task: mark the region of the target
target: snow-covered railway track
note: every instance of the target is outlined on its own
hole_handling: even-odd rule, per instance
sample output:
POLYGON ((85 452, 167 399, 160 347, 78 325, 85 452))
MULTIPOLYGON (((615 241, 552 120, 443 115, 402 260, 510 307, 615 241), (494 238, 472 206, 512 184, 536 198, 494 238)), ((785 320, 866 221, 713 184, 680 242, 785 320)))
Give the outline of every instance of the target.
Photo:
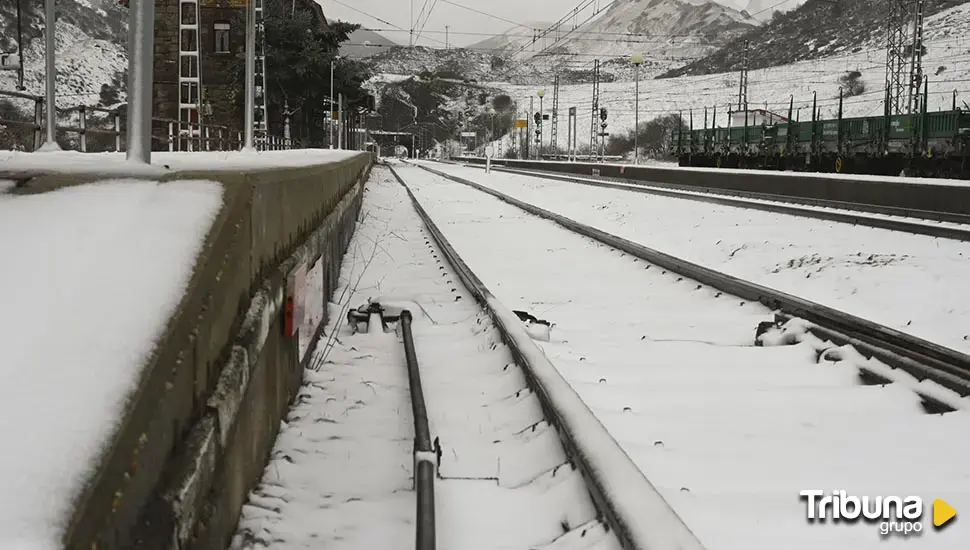
MULTIPOLYGON (((533 214, 554 222, 572 231, 704 284, 744 299, 757 301, 779 312, 774 324, 763 324, 758 331, 759 339, 764 332, 781 329, 785 334, 780 337, 792 343, 800 341, 805 333, 812 333, 822 341, 843 345, 851 344, 863 353, 904 371, 919 380, 930 380, 951 390, 963 397, 970 395, 970 356, 934 343, 811 301, 707 268, 627 240, 525 202, 475 182, 421 165, 425 170, 450 180, 470 186, 533 214)), ((888 383, 895 379, 868 368, 865 374, 878 383, 888 383)), ((933 395, 923 394, 929 406, 951 411, 950 406, 938 401, 933 395)))
MULTIPOLYGON (((516 435, 533 433, 538 428, 547 433, 557 434, 569 465, 578 469, 596 506, 597 515, 611 534, 609 540, 595 546, 596 538, 584 543, 586 527, 564 534, 562 548, 594 548, 602 550, 616 546, 626 549, 673 548, 688 550, 703 550, 699 542, 624 452, 541 352, 521 324, 520 319, 497 300, 464 262, 414 196, 403 179, 391 168, 394 175, 411 197, 412 203, 438 248, 464 285, 488 314, 527 381, 528 387, 513 395, 517 401, 521 391, 538 399, 545 417, 516 435), (650 518, 649 525, 642 524, 645 516, 650 518)), ((547 440, 542 446, 558 445, 547 440)), ((554 466, 553 476, 560 466, 554 466)))
MULTIPOLYGON (((705 202, 715 204, 859 225, 955 240, 970 241, 970 216, 952 213, 856 203, 773 194, 694 187, 682 185, 642 181, 601 176, 583 176, 494 165, 492 169, 497 171, 577 184, 705 202)), ((465 166, 484 169, 482 165, 461 163, 465 166)))
MULTIPOLYGON (((860 353, 887 351, 854 335, 844 347, 823 330, 797 319, 782 331, 774 328, 776 302, 759 303, 761 296, 744 297, 756 287, 728 277, 711 282, 729 284, 723 291, 697 277, 676 273, 687 263, 663 264, 676 259, 659 255, 644 263, 634 243, 603 245, 595 229, 587 238, 548 222, 556 218, 527 210, 487 189, 474 189, 449 177, 407 166, 400 170, 418 206, 464 259, 463 278, 487 283, 504 303, 557 321, 550 339, 539 344, 543 352, 628 455, 708 550, 764 548, 883 548, 886 543, 875 528, 809 525, 799 491, 844 489, 855 495, 921 495, 929 509, 933 497, 943 498, 959 509, 970 504, 970 444, 964 436, 970 429, 970 400, 924 377, 920 380, 860 353), (758 325, 763 347, 752 343, 758 325)), ((907 548, 962 549, 968 532, 956 524, 947 530, 901 541, 907 548)), ((937 378, 959 385, 967 379, 945 372, 937 378)), ((640 511, 639 517, 649 533, 654 518, 640 511)), ((792 310, 802 319, 810 310, 792 310)), ((891 364, 912 367, 905 359, 891 364)), ((573 230, 568 220, 555 220, 573 230)))
POLYGON ((461 285, 469 280, 461 265, 450 266, 448 245, 438 246, 434 227, 425 227, 417 210, 408 206, 408 194, 387 169, 378 167, 366 187, 362 216, 341 270, 341 283, 330 306, 329 325, 306 374, 306 383, 287 418, 261 482, 244 508, 232 550, 317 548, 339 549, 382 548, 441 548, 469 550, 618 550, 622 548, 702 548, 657 492, 619 488, 605 500, 591 481, 651 489, 647 481, 551 366, 536 363, 542 356, 517 319, 493 299, 481 304, 478 289, 461 285), (643 513, 666 526, 646 536, 638 522, 643 513), (564 414, 548 406, 552 395, 575 405, 564 414), (573 441, 567 427, 583 433, 584 441, 573 441), (611 514, 611 507, 627 510, 631 515, 611 514))

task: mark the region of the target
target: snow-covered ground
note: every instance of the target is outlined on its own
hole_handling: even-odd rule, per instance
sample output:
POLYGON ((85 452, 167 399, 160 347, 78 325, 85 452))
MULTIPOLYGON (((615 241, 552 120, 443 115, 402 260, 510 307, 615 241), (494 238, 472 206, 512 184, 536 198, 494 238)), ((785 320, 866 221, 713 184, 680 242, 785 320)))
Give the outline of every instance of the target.
POLYGON ((432 244, 406 194, 387 169, 377 167, 368 182, 360 221, 343 264, 339 286, 329 304, 330 321, 311 361, 320 371, 310 370, 298 401, 286 420, 261 483, 244 509, 232 550, 259 548, 396 548, 413 544, 415 496, 412 487, 412 420, 406 364, 400 335, 381 331, 352 334, 345 313, 371 299, 396 308, 408 308, 414 315, 413 332, 433 437, 440 438, 443 454, 436 489, 436 524, 438 547, 482 550, 541 547, 563 535, 564 528, 591 527, 581 544, 556 546, 565 549, 619 550, 615 539, 599 526, 585 485, 579 473, 564 466, 554 475, 548 471, 566 462, 555 431, 542 421, 534 431, 526 428, 543 419, 537 398, 526 389, 526 382, 494 328, 432 244))
MULTIPOLYGON (((750 108, 766 108, 787 117, 790 95, 794 96, 795 108, 800 110, 800 120, 810 120, 814 91, 818 91, 818 102, 824 119, 836 117, 838 112, 839 79, 849 71, 859 71, 866 88, 863 94, 845 99, 844 117, 882 115, 884 90, 886 54, 883 44, 872 43, 856 53, 842 53, 821 59, 750 71, 748 97, 750 108)), ((957 104, 970 103, 970 2, 942 12, 926 20, 924 70, 929 74, 929 110, 950 109, 953 101, 953 92, 957 91, 957 104)), ((718 126, 726 126, 728 108, 737 110, 739 74, 731 73, 661 79, 640 79, 639 111, 641 124, 662 115, 682 113, 686 122, 692 108, 695 129, 704 127, 704 109, 708 108, 708 117, 713 119, 713 108, 717 106, 718 126)), ((609 109, 608 133, 624 133, 634 127, 636 98, 634 81, 601 83, 600 106, 609 109)), ((592 84, 561 85, 559 102, 560 116, 559 143, 564 150, 566 145, 568 108, 578 107, 578 144, 589 144, 592 98, 592 84)), ((547 91, 542 106, 547 115, 552 109, 552 81, 542 86, 528 86, 490 82, 488 86, 504 89, 516 102, 521 118, 533 119, 529 114, 530 98, 534 100, 533 110, 538 112, 540 103, 537 92, 540 87, 547 91)), ((544 139, 549 140, 548 122, 544 139)))
POLYGON ((486 185, 514 197, 644 245, 711 268, 833 307, 970 354, 970 293, 964 283, 970 275, 970 243, 703 202, 603 188, 520 175, 494 172, 487 177, 481 169, 437 164, 435 168, 486 185))
POLYGON ((816 352, 809 344, 759 348, 752 345, 756 323, 771 318, 771 312, 759 304, 741 303, 569 232, 468 187, 410 167, 401 171, 420 201, 471 268, 507 307, 527 310, 556 324, 543 350, 709 550, 922 548, 962 550, 970 536, 967 526, 958 522, 936 533, 930 523, 932 499, 941 497, 959 510, 970 505, 970 444, 964 436, 970 428, 970 414, 965 410, 933 416, 922 413, 918 397, 903 385, 859 386, 856 362, 816 362, 816 352), (876 523, 809 524, 800 491, 843 489, 854 496, 920 496, 925 504, 921 536, 881 538, 876 523))
POLYGON ((8 151, 0 151, 0 172, 36 171, 56 173, 137 174, 151 175, 163 174, 169 171, 183 171, 234 170, 247 171, 272 168, 308 166, 336 162, 361 154, 359 151, 319 149, 296 149, 280 151, 244 152, 239 151, 221 152, 152 152, 150 166, 125 162, 125 153, 83 153, 75 151, 64 151, 44 153, 8 151))
POLYGON ((0 470, 0 548, 57 550, 74 500, 93 470, 93 463, 117 427, 127 401, 157 340, 181 298, 206 234, 222 203, 222 188, 218 183, 198 181, 165 182, 111 181, 26 196, 0 194, 0 284, 3 308, 0 326, 0 439, 4 442, 0 470))

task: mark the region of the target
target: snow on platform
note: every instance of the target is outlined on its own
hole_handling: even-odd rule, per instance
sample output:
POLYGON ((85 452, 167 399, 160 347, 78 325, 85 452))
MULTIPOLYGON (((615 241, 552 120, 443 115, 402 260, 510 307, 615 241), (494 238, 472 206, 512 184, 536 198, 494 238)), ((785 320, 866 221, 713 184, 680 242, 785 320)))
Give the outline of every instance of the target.
POLYGON ((970 528, 959 521, 937 533, 930 523, 932 499, 941 497, 960 511, 970 508, 970 440, 970 413, 962 410, 944 415, 925 415, 914 392, 900 385, 861 386, 856 366, 847 362, 818 364, 811 346, 754 347, 754 332, 758 322, 773 317, 768 308, 718 293, 570 232, 469 187, 409 167, 400 170, 422 204, 472 269, 507 307, 525 310, 554 324, 548 342, 539 342, 545 353, 708 550, 793 550, 966 549, 970 528), (878 523, 809 524, 799 491, 843 489, 856 496, 920 495, 926 504, 920 536, 882 538, 878 523))
POLYGON ((970 243, 817 219, 709 203, 498 172, 487 175, 479 168, 434 164, 435 169, 466 178, 538 206, 627 239, 698 264, 833 307, 966 353, 970 353, 970 274, 970 243))
POLYGON ((34 152, 0 151, 0 173, 8 172, 35 171, 50 173, 88 173, 145 176, 162 175, 171 171, 207 171, 211 170, 244 171, 288 167, 302 167, 337 162, 358 155, 361 151, 318 149, 295 149, 282 151, 243 152, 239 151, 219 152, 153 152, 150 166, 125 162, 125 153, 83 153, 75 151, 46 152, 40 153, 34 152))
POLYGON ((119 425, 127 399, 164 328, 181 299, 207 233, 222 204, 222 187, 215 182, 185 181, 161 184, 128 180, 84 185, 30 196, 0 195, 0 302, 4 311, 0 323, 0 436, 0 549, 57 550, 75 497, 92 471, 93 463, 119 425))

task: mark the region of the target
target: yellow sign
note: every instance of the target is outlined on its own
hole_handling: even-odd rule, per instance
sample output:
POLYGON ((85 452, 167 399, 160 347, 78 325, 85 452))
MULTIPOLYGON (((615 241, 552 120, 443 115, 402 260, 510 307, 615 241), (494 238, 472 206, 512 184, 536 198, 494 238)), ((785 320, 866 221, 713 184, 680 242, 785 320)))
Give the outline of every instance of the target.
POLYGON ((938 498, 933 501, 933 523, 935 527, 941 527, 955 517, 957 513, 955 509, 949 504, 941 499, 938 498))
POLYGON ((515 120, 515 128, 528 128, 528 120, 526 119, 519 119, 515 120))

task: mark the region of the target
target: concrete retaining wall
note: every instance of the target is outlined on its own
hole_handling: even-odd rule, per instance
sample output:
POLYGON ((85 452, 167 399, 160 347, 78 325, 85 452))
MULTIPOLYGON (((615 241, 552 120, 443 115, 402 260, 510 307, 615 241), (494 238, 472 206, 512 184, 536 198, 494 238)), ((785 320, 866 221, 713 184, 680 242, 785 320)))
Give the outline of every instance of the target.
MULTIPOLYGON (((589 163, 545 162, 496 159, 492 162, 501 166, 582 175, 593 175, 664 184, 690 189, 706 188, 718 190, 740 191, 849 202, 854 203, 959 214, 970 214, 970 185, 960 185, 961 181, 954 181, 952 185, 924 183, 907 183, 885 179, 858 179, 803 175, 793 172, 781 173, 769 171, 739 171, 708 169, 687 169, 589 163)), ((484 158, 457 158, 463 162, 484 164, 484 158)))
POLYGON ((209 233, 187 291, 144 373, 119 429, 75 503, 73 515, 64 536, 64 546, 73 550, 226 548, 247 494, 259 479, 282 420, 303 379, 296 338, 285 335, 283 305, 288 275, 303 261, 320 257, 325 267, 326 297, 332 292, 360 207, 363 185, 374 159, 365 153, 344 161, 320 166, 236 173, 178 173, 177 179, 216 179, 225 185, 224 204, 209 233))

